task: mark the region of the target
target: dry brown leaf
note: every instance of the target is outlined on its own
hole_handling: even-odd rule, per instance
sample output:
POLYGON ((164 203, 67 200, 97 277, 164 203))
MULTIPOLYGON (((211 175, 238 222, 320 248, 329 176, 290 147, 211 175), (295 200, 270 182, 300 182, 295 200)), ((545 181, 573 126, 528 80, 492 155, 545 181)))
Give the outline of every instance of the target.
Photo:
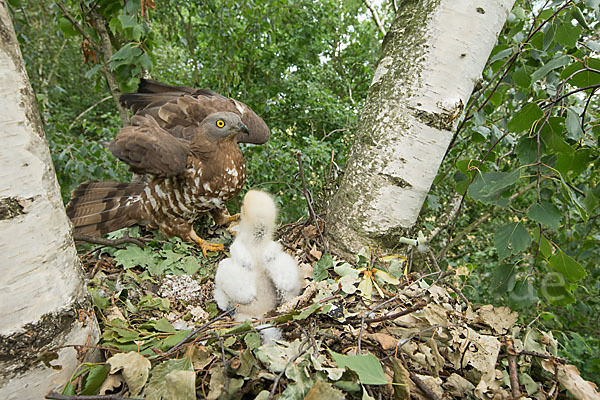
POLYGON ((317 249, 316 244, 313 244, 313 246, 310 251, 310 255, 316 259, 317 261, 320 260, 321 256, 322 256, 322 252, 317 249))
POLYGON ((552 374, 555 374, 555 369, 558 371, 557 379, 569 392, 572 395, 579 400, 600 400, 600 394, 597 390, 597 387, 592 382, 586 381, 582 378, 576 366, 570 365, 565 365, 558 363, 553 360, 542 360, 542 365, 544 369, 552 374))
POLYGON ((398 342, 398 340, 392 336, 384 333, 375 333, 371 334, 368 334, 365 336, 374 340, 380 344, 384 350, 395 348, 395 347, 398 342))
POLYGON ((103 395, 107 394, 108 391, 112 392, 115 388, 117 388, 121 386, 123 382, 122 376, 119 372, 118 374, 110 375, 105 379, 101 386, 99 390, 99 395, 103 395))
POLYGON ((315 225, 310 225, 303 228, 303 235, 308 238, 314 238, 316 237, 318 233, 315 225))
POLYGON ((473 384, 466 379, 455 373, 452 373, 446 380, 446 382, 442 385, 448 394, 453 395, 459 398, 466 398, 468 393, 472 393, 475 388, 473 384))
POLYGON ((111 322, 116 319, 121 319, 122 321, 126 321, 126 319, 121 312, 118 307, 113 305, 106 310, 106 319, 110 322, 111 322))
POLYGON ((136 396, 140 393, 148 378, 151 365, 150 361, 137 352, 132 351, 127 353, 119 353, 114 355, 107 360, 107 363, 111 365, 110 373, 113 374, 120 370, 127 385, 132 396, 136 396))

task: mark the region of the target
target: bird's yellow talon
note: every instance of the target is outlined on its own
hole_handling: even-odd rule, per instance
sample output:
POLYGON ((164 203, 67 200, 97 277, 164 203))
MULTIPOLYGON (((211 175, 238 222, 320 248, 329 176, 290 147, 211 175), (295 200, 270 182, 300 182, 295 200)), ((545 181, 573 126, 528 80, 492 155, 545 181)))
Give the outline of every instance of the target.
POLYGON ((207 257, 207 252, 211 251, 216 252, 220 251, 224 251, 224 245, 220 243, 211 243, 201 238, 197 235, 193 229, 189 232, 189 238, 199 244, 204 256, 207 257))

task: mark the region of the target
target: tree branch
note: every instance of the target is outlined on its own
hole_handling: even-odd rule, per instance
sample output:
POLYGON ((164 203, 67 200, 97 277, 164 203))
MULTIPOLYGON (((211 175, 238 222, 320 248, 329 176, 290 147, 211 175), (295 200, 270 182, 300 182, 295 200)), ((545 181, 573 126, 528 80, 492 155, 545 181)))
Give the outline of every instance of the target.
POLYGON ((372 15, 372 17, 377 27, 381 33, 382 33, 384 37, 386 34, 385 28, 383 26, 377 11, 369 0, 362 0, 365 5, 370 11, 372 15))
POLYGON ((103 57, 104 63, 101 68, 109 87, 111 93, 120 115, 122 126, 126 126, 130 124, 129 110, 122 105, 121 106, 120 99, 121 93, 118 82, 109 67, 109 62, 113 55, 112 44, 106 26, 106 22, 102 16, 95 10, 90 10, 90 16, 96 26, 96 29, 101 40, 101 52, 103 57))

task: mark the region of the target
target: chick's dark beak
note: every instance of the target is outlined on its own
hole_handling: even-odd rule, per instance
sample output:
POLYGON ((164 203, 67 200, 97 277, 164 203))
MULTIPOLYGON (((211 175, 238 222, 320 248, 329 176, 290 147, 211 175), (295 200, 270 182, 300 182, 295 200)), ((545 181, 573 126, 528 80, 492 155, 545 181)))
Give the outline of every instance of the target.
POLYGON ((241 132, 247 134, 245 135, 249 135, 249 131, 247 127, 244 123, 240 122, 239 122, 237 126, 238 130, 241 132))

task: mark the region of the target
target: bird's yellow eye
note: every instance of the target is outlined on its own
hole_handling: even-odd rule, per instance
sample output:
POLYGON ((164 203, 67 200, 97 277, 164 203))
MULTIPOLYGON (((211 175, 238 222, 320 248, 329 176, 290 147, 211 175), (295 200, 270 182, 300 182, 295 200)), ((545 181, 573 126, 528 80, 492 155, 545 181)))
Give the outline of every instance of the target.
POLYGON ((220 128, 223 128, 225 126, 225 122, 221 119, 220 119, 216 121, 216 126, 220 128))

